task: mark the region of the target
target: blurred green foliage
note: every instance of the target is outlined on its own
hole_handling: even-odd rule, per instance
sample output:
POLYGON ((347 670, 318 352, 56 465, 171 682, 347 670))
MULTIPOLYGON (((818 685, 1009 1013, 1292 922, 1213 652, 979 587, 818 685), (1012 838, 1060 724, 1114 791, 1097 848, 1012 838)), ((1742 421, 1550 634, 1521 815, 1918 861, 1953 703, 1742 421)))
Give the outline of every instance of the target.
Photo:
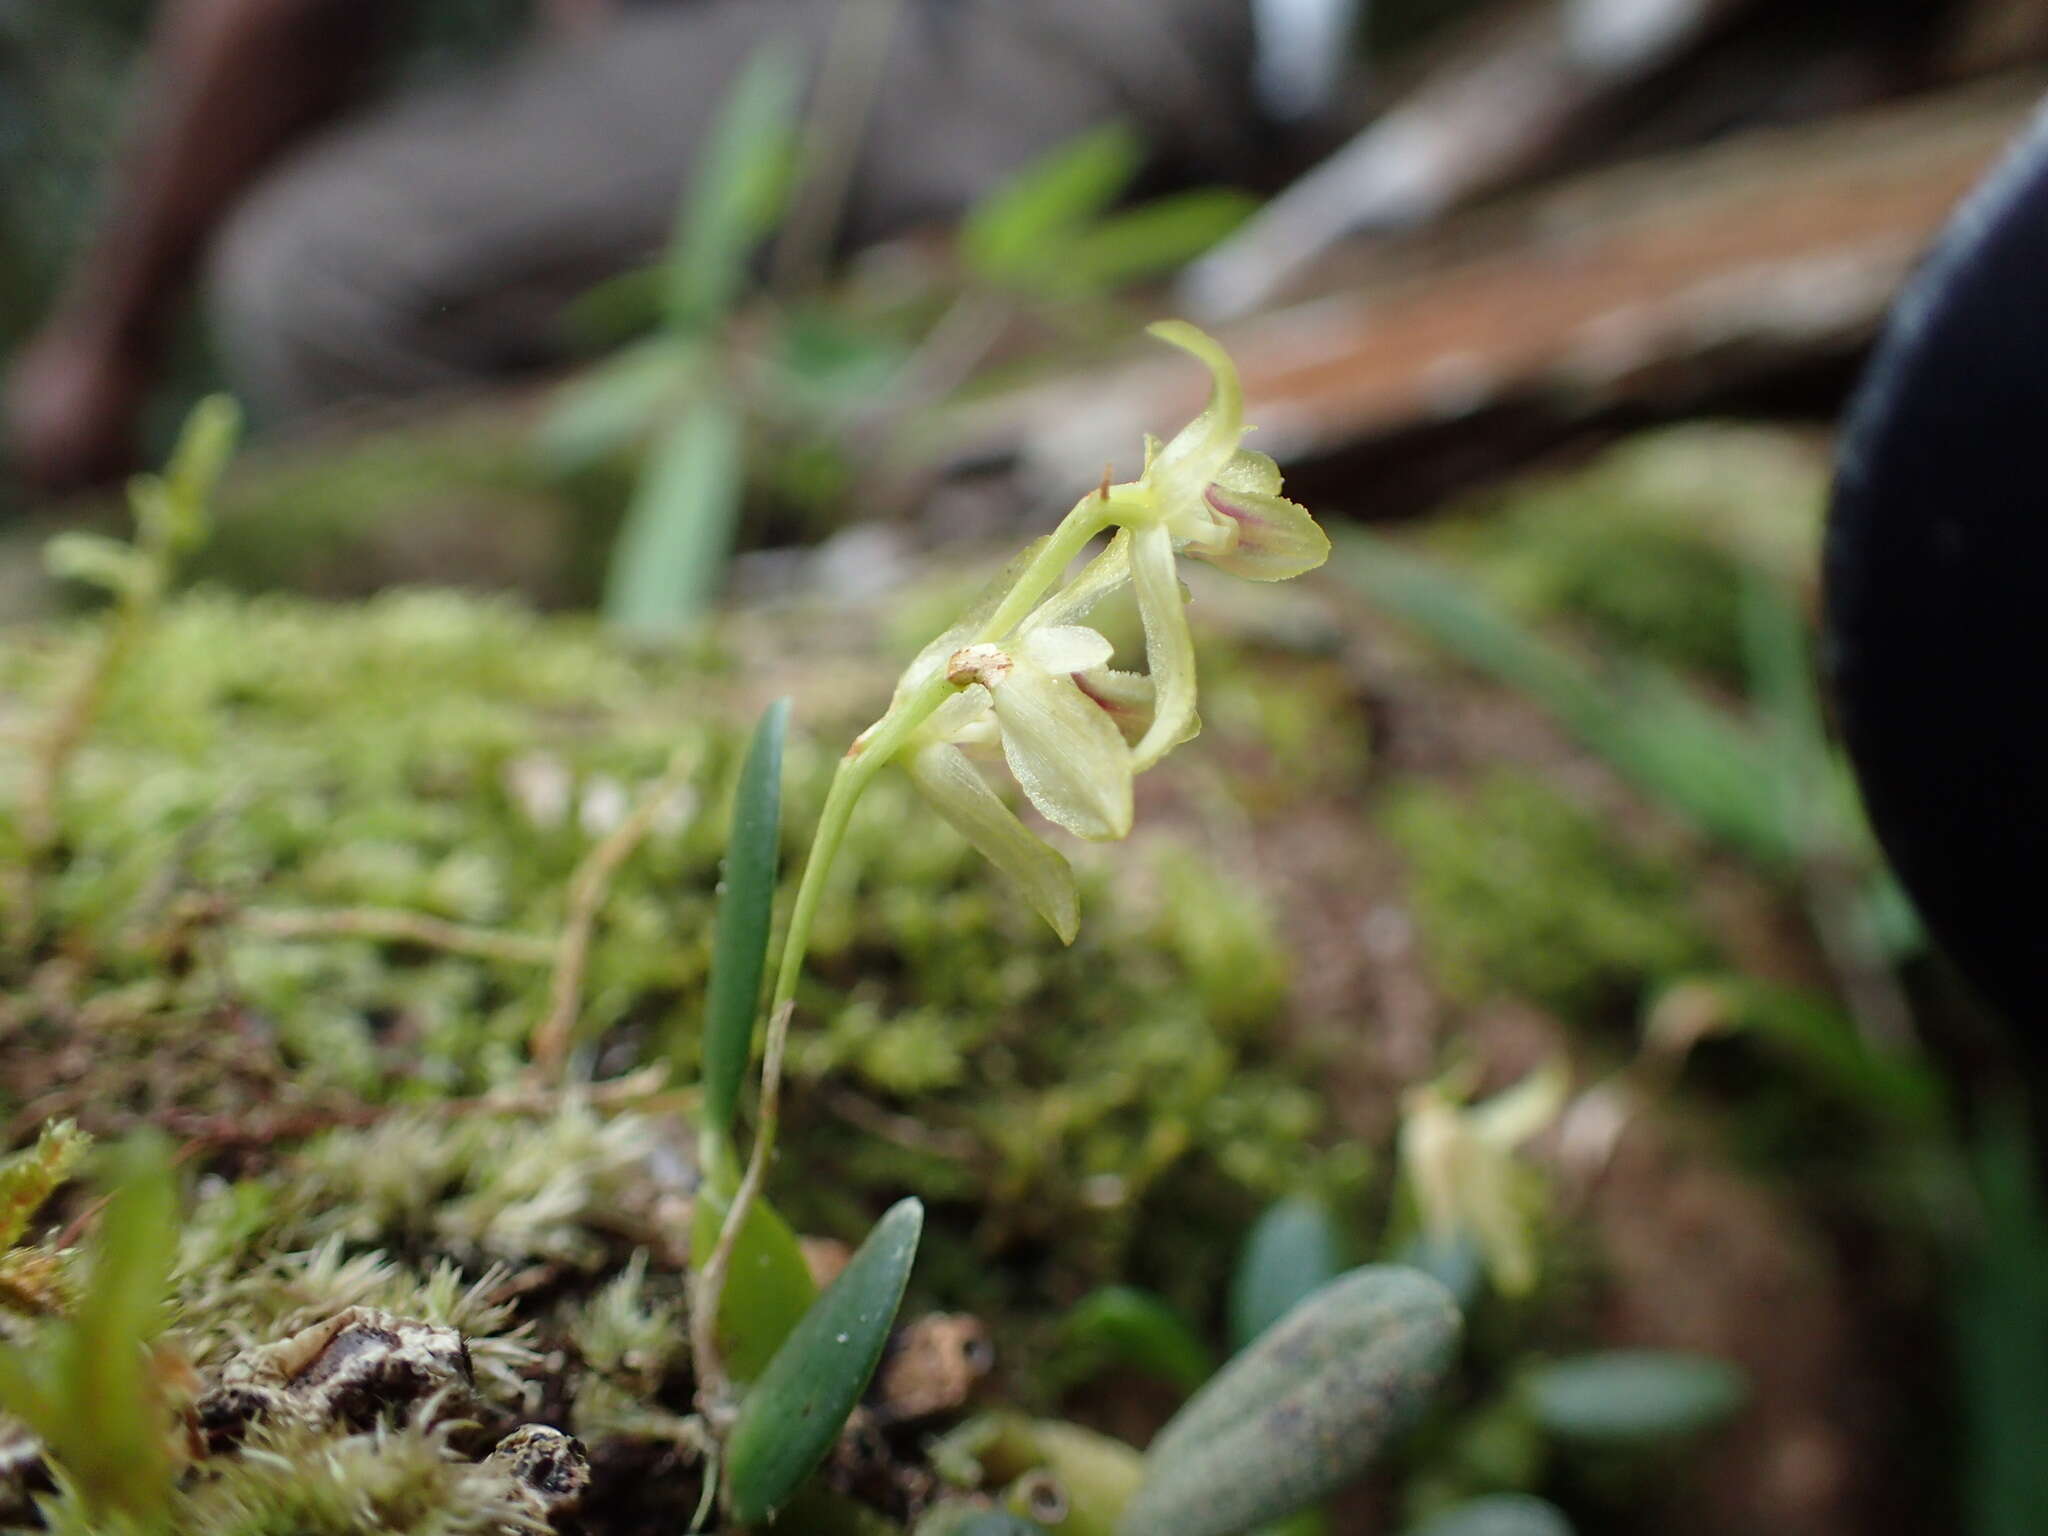
POLYGON ((1652 987, 1707 964, 1712 950, 1686 910, 1684 879, 1677 865, 1643 854, 1615 838, 1599 818, 1532 774, 1498 770, 1467 793, 1439 785, 1413 785, 1394 797, 1383 813, 1385 826, 1410 860, 1417 927, 1448 990, 1469 1001, 1518 994, 1569 1018, 1599 1017, 1621 1006, 1627 1014, 1652 987))

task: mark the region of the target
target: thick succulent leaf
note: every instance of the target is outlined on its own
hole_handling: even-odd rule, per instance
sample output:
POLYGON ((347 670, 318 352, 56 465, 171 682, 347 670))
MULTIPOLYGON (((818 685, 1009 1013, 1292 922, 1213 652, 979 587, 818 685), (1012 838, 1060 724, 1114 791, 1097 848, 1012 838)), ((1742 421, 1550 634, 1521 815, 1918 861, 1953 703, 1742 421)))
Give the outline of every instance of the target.
POLYGON ((763 1522, 784 1505, 824 1459, 875 1371, 892 1327, 915 1257, 923 1221, 923 1206, 909 1197, 887 1211, 837 1278, 802 1317, 743 1401, 726 1446, 726 1493, 733 1520, 742 1527, 763 1522))
POLYGON ((1343 1239, 1328 1208, 1321 1201, 1303 1196, 1280 1201, 1264 1211, 1248 1235, 1233 1279, 1229 1311, 1232 1346, 1245 1348, 1308 1296, 1335 1278, 1344 1268, 1343 1239))
POLYGON ((1331 547, 1329 539, 1305 507, 1281 497, 1250 490, 1234 490, 1212 483, 1205 492, 1206 504, 1213 513, 1236 530, 1236 540, 1218 551, 1192 545, 1187 552, 1241 578, 1262 581, 1286 580, 1319 567, 1327 560, 1331 547))
POLYGON ((1526 1494, 1501 1494, 1470 1500, 1455 1506, 1407 1533, 1407 1536, 1573 1536, 1573 1529, 1560 1510, 1546 1501, 1526 1494))
POLYGON ((904 760, 913 780, 930 805, 1014 883, 1065 943, 1072 943, 1078 931, 1078 888, 1065 858, 1030 832, 957 748, 940 741, 923 747, 904 760))
POLYGON ((1131 753, 1112 720, 1066 676, 1054 676, 1020 660, 991 690, 1006 759, 1014 776, 1036 808, 1051 821, 1078 836, 1092 840, 1116 840, 1128 834, 1132 822, 1131 753))
POLYGON ((1064 142, 1007 178, 969 209, 959 228, 959 257, 979 279, 1000 287, 1030 292, 1058 291, 1062 288, 1066 253, 1073 241, 1115 203, 1143 167, 1146 147, 1128 125, 1114 122, 1064 142))
POLYGON ((1149 673, 1155 689, 1154 716, 1151 726, 1131 753, 1131 771, 1142 773, 1193 732, 1196 701, 1196 672, 1192 638, 1185 610, 1185 596, 1175 569, 1171 537, 1164 526, 1137 530, 1132 534, 1131 557, 1134 590, 1145 634, 1149 673))
POLYGON ((756 727, 737 787, 723 875, 718 894, 703 1041, 703 1129, 722 1138, 730 1135, 751 1053, 769 936, 776 879, 783 748, 791 702, 785 698, 771 704, 756 727))
POLYGON ((1234 1536, 1312 1505, 1360 1473, 1421 1411, 1451 1363, 1461 1328, 1459 1313, 1444 1288, 1417 1271, 1380 1266, 1351 1271, 1309 1297, 1226 1366, 1156 1437, 1146 1455, 1146 1480, 1118 1526, 1120 1536, 1234 1536))
POLYGON ((581 471, 619 452, 645 433, 692 383, 705 362, 705 350, 662 333, 629 345, 559 391, 539 429, 538 452, 545 466, 561 475, 581 471))
MULTIPOLYGON (((749 1207, 733 1249, 714 1331, 723 1366, 733 1380, 743 1384, 758 1378, 818 1295, 796 1234, 765 1199, 756 1198, 749 1207)), ((737 1160, 728 1144, 708 1137, 702 1139, 708 1154, 692 1212, 691 1261, 701 1269, 713 1252, 738 1182, 737 1160)))
POLYGON ((1748 1392, 1744 1376, 1735 1366, 1715 1358, 1679 1353, 1648 1351, 1607 1351, 1570 1358, 1535 1368, 1525 1376, 1522 1389, 1541 1427, 1559 1437, 1587 1443, 1632 1444, 1684 1436, 1709 1428, 1738 1410, 1748 1392))

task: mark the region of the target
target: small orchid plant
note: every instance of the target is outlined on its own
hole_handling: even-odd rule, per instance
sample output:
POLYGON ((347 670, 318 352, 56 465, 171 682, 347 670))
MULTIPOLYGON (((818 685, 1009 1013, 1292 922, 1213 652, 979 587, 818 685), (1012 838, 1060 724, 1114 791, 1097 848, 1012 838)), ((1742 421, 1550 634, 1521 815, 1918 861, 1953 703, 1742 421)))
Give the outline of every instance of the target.
POLYGON ((1117 840, 1131 830, 1133 780, 1198 731, 1193 645, 1175 559, 1188 555, 1250 580, 1279 581, 1317 568, 1329 555, 1329 539, 1304 508, 1279 496, 1282 478, 1272 458, 1239 446, 1246 429, 1237 369, 1218 343, 1191 325, 1171 320, 1153 325, 1149 333, 1194 355, 1210 369, 1214 386, 1207 409, 1168 443, 1147 436, 1144 468, 1136 481, 1104 486, 1080 500, 1053 531, 1026 549, 958 622, 924 648, 903 673, 886 714, 856 738, 835 775, 796 902, 775 996, 778 1006, 792 995, 820 886, 859 794, 883 767, 900 762, 929 803, 1015 883, 1065 942, 1078 931, 1078 895, 1066 859, 1024 826, 969 760, 970 754, 999 752, 1028 799, 1047 820, 1086 840, 1117 840), (1111 642, 1085 622, 1096 607, 1128 586, 1135 598, 1145 640, 1145 673, 1114 670, 1111 642), (1104 532, 1112 535, 1104 548, 1068 581, 1071 563, 1104 532))
MULTIPOLYGON (((1280 496, 1281 477, 1273 459, 1239 446, 1246 427, 1235 365, 1213 339, 1184 322, 1162 322, 1150 333, 1203 361, 1214 379, 1208 408, 1168 443, 1150 439, 1139 479, 1093 490, 1047 535, 1024 550, 961 619, 923 649, 903 672, 886 713, 855 738, 835 771, 791 909, 769 1006, 759 1111, 753 1145, 693 1291, 692 1324, 702 1403, 714 1426, 728 1413, 715 1336, 725 1284, 757 1200, 777 1133, 780 1068, 798 981, 826 878, 863 790, 885 769, 900 764, 932 807, 1008 876, 1065 942, 1075 939, 1079 922, 1077 885, 1065 857, 1023 825, 971 758, 999 754, 1032 804, 1050 822, 1088 840, 1120 840, 1133 824, 1133 779, 1198 730, 1193 645, 1175 560, 1192 556, 1253 580, 1280 580, 1313 570, 1328 557, 1330 542, 1306 510, 1280 496), (1100 603, 1129 588, 1142 621, 1146 666, 1142 673, 1114 670, 1111 643, 1086 621, 1100 603), (1070 576, 1070 568, 1106 533, 1107 543, 1070 576)), ((703 1165, 725 1180, 731 1173, 729 1092, 702 1132, 703 1165)))

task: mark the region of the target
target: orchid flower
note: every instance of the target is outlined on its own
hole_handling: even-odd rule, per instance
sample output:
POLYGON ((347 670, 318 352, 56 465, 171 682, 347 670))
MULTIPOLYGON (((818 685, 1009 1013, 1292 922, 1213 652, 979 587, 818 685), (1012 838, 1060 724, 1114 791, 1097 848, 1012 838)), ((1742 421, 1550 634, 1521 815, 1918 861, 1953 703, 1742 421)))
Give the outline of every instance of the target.
POLYGON ((1086 840, 1119 840, 1132 825, 1132 778, 1198 732, 1194 652, 1175 558, 1188 555, 1250 580, 1280 580, 1315 568, 1328 556, 1329 540, 1304 509, 1280 496, 1280 472, 1270 457, 1243 449, 1243 401, 1236 369, 1220 346, 1191 325, 1165 321, 1150 331, 1208 365, 1214 384, 1203 414, 1164 444, 1148 437, 1140 478, 1085 496, 1054 533, 1026 548, 953 626, 922 649, 900 678, 889 711, 857 739, 848 756, 851 775, 832 814, 843 819, 865 778, 889 761, 900 761, 930 804, 1017 884, 1064 941, 1073 940, 1079 903, 1067 861, 1023 825, 968 758, 974 752, 999 753, 1029 800, 1047 820, 1086 840), (1084 622, 1101 602, 1128 587, 1134 595, 1145 637, 1145 671, 1117 671, 1108 640, 1084 622), (1066 567, 1103 531, 1110 541, 1069 581, 1066 567))
POLYGON ((1131 755, 1114 719, 1075 678, 1107 666, 1112 648, 1098 632, 1078 625, 1030 628, 1008 649, 987 642, 961 647, 948 660, 946 677, 963 690, 936 711, 914 738, 906 764, 916 785, 936 810, 1014 881, 1065 942, 1078 931, 1078 898, 1070 868, 1061 856, 1025 829, 967 759, 962 748, 998 744, 1013 776, 1042 815, 1076 835, 1091 840, 1117 840, 1128 833, 1132 817, 1131 755))
POLYGON ((1538 1263, 1534 1231, 1539 1187, 1535 1170, 1517 1158, 1515 1149, 1555 1121, 1569 1094, 1568 1072, 1562 1059, 1555 1059, 1482 1104, 1461 1107, 1457 1085, 1444 1081, 1422 1085, 1404 1096, 1404 1115, 1399 1140, 1401 1160, 1426 1232, 1435 1241, 1464 1238, 1478 1245, 1497 1290, 1510 1297, 1526 1294, 1536 1283, 1538 1263))
POLYGON ((1117 488, 1118 520, 1129 533, 1130 577, 1145 632, 1148 665, 1157 703, 1151 726, 1133 748, 1133 771, 1147 770, 1189 734, 1196 713, 1193 644, 1173 557, 1181 552, 1251 580, 1281 580, 1314 569, 1328 557, 1330 542, 1305 508, 1279 497, 1281 475, 1271 457, 1239 447, 1245 430, 1242 392, 1234 363, 1210 337, 1183 322, 1161 322, 1150 333, 1192 354, 1211 368, 1212 394, 1206 410, 1164 446, 1148 438, 1146 460, 1137 483, 1117 488))

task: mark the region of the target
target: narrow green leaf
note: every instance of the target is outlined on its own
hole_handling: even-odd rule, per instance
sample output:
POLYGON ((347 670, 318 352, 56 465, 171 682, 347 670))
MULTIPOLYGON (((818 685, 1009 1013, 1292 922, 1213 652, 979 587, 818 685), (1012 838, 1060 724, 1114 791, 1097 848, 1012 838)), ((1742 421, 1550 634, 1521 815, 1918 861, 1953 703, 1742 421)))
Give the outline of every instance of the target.
POLYGON ((783 748, 791 702, 786 698, 771 703, 758 724, 740 775, 717 905, 703 1040, 703 1127, 722 1139, 730 1136, 751 1054, 766 957, 776 883, 783 748))
POLYGON ((1247 1238, 1233 1279, 1229 1311, 1232 1348, 1240 1351, 1344 1269, 1343 1238, 1324 1203, 1304 1196, 1277 1202, 1261 1215, 1247 1238))
POLYGON ((2041 1456, 2041 1425, 2048 1420, 2048 1203, 2040 1183, 2041 1150, 2018 1103, 1992 1101, 1968 1151, 1979 1223, 1955 1256, 1958 1268, 1946 1305, 1954 1350, 1955 1397, 1961 1418, 1955 1438, 1966 1529, 1974 1536, 2035 1536, 2048 1503, 2048 1459, 2041 1456))
POLYGON ((732 1517, 741 1525, 757 1524, 785 1504, 828 1453, 880 1361, 914 1261, 923 1222, 923 1206, 908 1197, 886 1212, 834 1283, 814 1303, 744 1399, 727 1445, 727 1493, 732 1517))
POLYGON ((1788 843, 1771 752, 1757 734, 1705 703, 1670 672, 1647 665, 1630 666, 1623 686, 1607 687, 1573 656, 1534 633, 1444 570, 1374 535, 1351 529, 1341 534, 1335 568, 1365 595, 1478 669, 1529 696, 1616 769, 1709 834, 1767 865, 1783 866, 1800 851, 1788 843))
POLYGON ((1502 1494, 1470 1500, 1448 1510, 1411 1531, 1408 1536, 1573 1536, 1572 1528, 1560 1510, 1546 1501, 1526 1494, 1502 1494))
POLYGON ((678 344, 668 335, 657 335, 627 346, 560 390, 541 426, 538 444, 539 459, 551 473, 569 474, 610 457, 650 429, 668 404, 685 390, 702 361, 698 350, 678 344))
MULTIPOLYGON (((819 1294, 795 1233, 765 1199, 753 1200, 735 1243, 714 1330, 724 1367, 734 1381, 745 1384, 758 1378, 819 1294)), ((695 1197, 692 1220, 692 1263, 701 1267, 713 1252, 737 1183, 736 1165, 727 1143, 707 1136, 702 1143, 711 1156, 695 1197)))
POLYGON ((801 54, 788 39, 777 37, 758 47, 729 91, 700 154, 678 216, 670 255, 666 318, 671 331, 680 336, 698 335, 717 324, 739 298, 755 247, 777 221, 787 192, 803 77, 801 54))
POLYGON ((985 282, 1004 287, 1032 287, 1059 269, 1074 232, 1109 208, 1133 181, 1143 161, 1143 145, 1128 125, 1114 123, 1089 131, 1045 154, 979 200, 963 219, 959 236, 960 257, 970 272, 985 282))
POLYGON ((1579 1356, 1538 1367, 1525 1374, 1522 1387, 1539 1424, 1553 1435, 1581 1442, 1632 1444, 1688 1435, 1720 1423, 1738 1409, 1747 1393, 1742 1372, 1726 1362, 1702 1356, 1650 1351, 1610 1351, 1579 1356))
POLYGON ((172 1422, 152 1379, 145 1347, 162 1326, 169 1270, 177 1245, 176 1198, 168 1146, 156 1136, 130 1142, 112 1161, 112 1196, 100 1219, 87 1287, 69 1318, 49 1324, 26 1347, 0 1349, 0 1404, 32 1425, 65 1477, 92 1511, 103 1516, 119 1512, 148 1527, 162 1514, 172 1483, 172 1422))
POLYGON ((1233 188, 1202 188, 1159 198, 1105 219, 1066 238, 1059 265, 1046 275, 1062 292, 1080 295, 1101 294, 1175 270, 1205 252, 1239 226, 1258 205, 1257 199, 1233 188))
POLYGON ((730 403, 707 397, 694 403, 680 421, 656 442, 613 550, 604 601, 606 621, 625 630, 646 634, 670 632, 687 626, 706 609, 722 583, 744 490, 741 420, 730 403))
POLYGON ((1233 1536, 1311 1506, 1360 1473, 1423 1408, 1451 1363, 1462 1323, 1448 1292, 1417 1271, 1377 1265, 1349 1272, 1313 1294, 1229 1363, 1155 1438, 1145 1458, 1145 1480, 1118 1527, 1120 1536, 1233 1536))
POLYGON ((1089 1350, 1097 1358, 1122 1364, 1191 1392, 1212 1374, 1216 1365, 1211 1351, 1184 1319, 1159 1296, 1136 1287, 1114 1286, 1097 1289, 1075 1305, 1061 1325, 1066 1339, 1089 1350))
POLYGON ((187 553, 203 541, 208 531, 207 518, 209 503, 239 440, 242 422, 241 408, 231 396, 215 393, 200 400, 187 415, 163 477, 170 525, 167 530, 169 547, 176 553, 187 553))
POLYGON ((116 596, 139 597, 144 593, 152 576, 149 561, 134 545, 103 535, 75 529, 63 531, 49 538, 43 549, 45 568, 56 579, 91 585, 116 596))

